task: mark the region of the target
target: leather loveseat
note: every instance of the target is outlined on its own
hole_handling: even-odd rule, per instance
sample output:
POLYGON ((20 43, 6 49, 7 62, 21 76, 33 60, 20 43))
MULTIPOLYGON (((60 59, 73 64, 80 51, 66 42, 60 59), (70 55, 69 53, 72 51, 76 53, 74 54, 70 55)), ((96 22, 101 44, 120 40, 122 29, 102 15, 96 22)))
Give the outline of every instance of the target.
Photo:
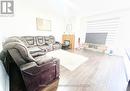
MULTIPOLYGON (((43 44, 41 44, 43 42, 40 42, 40 44, 36 44, 35 45, 36 39, 34 42, 34 38, 37 38, 37 37, 33 37, 31 36, 25 37, 25 36, 23 37, 11 37, 6 40, 3 44, 3 48, 2 55, 3 53, 2 59, 5 66, 7 72, 8 72, 10 79, 10 87, 11 91, 40 91, 38 90, 42 87, 44 87, 49 84, 55 80, 59 78, 59 59, 51 57, 46 56, 46 51, 48 51, 49 50, 45 48, 42 48, 43 44)), ((40 40, 42 39, 37 39, 37 40, 42 41, 40 40)), ((54 44, 52 45, 54 49, 54 44)), ((39 38, 41 38, 42 37, 38 37, 39 38)))

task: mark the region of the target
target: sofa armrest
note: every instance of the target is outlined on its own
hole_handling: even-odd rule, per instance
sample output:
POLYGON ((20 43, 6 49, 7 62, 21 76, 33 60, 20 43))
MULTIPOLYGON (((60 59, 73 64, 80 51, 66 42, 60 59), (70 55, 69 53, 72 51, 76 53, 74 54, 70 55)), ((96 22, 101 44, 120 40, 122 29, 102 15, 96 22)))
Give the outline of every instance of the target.
POLYGON ((39 65, 38 65, 34 62, 33 62, 23 65, 19 68, 21 68, 22 75, 23 74, 27 76, 37 76, 41 74, 41 72, 43 72, 49 69, 50 67, 58 65, 56 66, 59 66, 59 59, 57 60, 53 59, 55 60, 39 65), (24 67, 25 67, 25 68, 24 69, 24 67))
MULTIPOLYGON (((62 44, 61 43, 56 41, 54 45, 58 45, 58 49, 61 49, 62 48, 62 44)), ((55 49, 55 48, 54 47, 54 49, 55 49)))
POLYGON ((38 65, 34 62, 29 62, 31 63, 27 63, 25 64, 20 66, 21 71, 22 70, 26 70, 33 67, 37 66, 38 65))

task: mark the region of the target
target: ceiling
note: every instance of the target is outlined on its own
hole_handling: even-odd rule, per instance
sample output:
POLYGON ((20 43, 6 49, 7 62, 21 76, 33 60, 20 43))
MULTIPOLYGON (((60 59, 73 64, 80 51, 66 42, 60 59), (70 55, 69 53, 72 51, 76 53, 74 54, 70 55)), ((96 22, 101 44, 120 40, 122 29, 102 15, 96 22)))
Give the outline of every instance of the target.
POLYGON ((130 8, 130 1, 128 0, 62 0, 67 2, 66 5, 68 4, 69 12, 70 15, 74 15, 72 14, 79 15, 89 15, 99 13, 114 11, 119 10, 126 9, 130 8))
POLYGON ((65 16, 82 15, 90 15, 100 13, 102 13, 106 12, 119 10, 124 9, 130 9, 130 5, 129 0, 20 0, 18 1, 23 2, 24 6, 26 2, 27 7, 29 7, 29 5, 33 7, 35 7, 36 10, 43 11, 48 11, 58 14, 65 16))

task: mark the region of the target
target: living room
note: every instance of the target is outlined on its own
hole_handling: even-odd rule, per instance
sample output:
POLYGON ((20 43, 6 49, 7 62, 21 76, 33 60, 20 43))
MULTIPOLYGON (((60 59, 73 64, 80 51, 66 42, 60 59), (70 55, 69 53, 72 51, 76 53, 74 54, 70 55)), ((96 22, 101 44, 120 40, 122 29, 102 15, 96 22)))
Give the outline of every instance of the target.
POLYGON ((0 56, 1 68, 0 80, 1 78, 2 80, 0 83, 0 91, 51 91, 130 91, 129 81, 130 77, 129 48, 130 43, 128 42, 130 38, 129 35, 130 26, 129 28, 130 20, 130 8, 129 1, 117 0, 112 0, 106 1, 102 0, 98 1, 92 0, 44 0, 18 0, 16 1, 10 0, 7 2, 1 3, 1 7, 6 3, 6 7, 1 8, 0 20, 0 27, 1 31, 0 36, 0 51, 2 56, 0 56), (42 61, 36 62, 38 68, 33 69, 34 64, 29 65, 29 67, 21 66, 18 65, 17 62, 19 58, 15 57, 17 53, 21 55, 25 61, 31 60, 27 64, 34 61, 40 58, 31 58, 35 56, 33 55, 44 56, 45 57, 41 57, 42 61), (39 70, 41 64, 43 65, 46 61, 49 66, 44 68, 47 71, 39 73, 44 69, 42 68, 39 70), (15 73, 15 75, 22 75, 21 80, 14 76, 15 69, 19 69, 21 73, 15 73), (20 45, 19 44, 26 47, 24 48, 28 51, 26 56, 23 50, 22 53, 20 47, 16 45, 20 45), (40 79, 39 76, 33 77, 25 75, 31 71, 33 72, 28 75, 32 74, 36 75, 41 74, 40 79), (10 51, 10 49, 19 49, 19 52, 10 51), (35 54, 31 54, 31 50, 39 52, 35 54), (39 71, 35 74, 36 69, 39 71), (29 78, 33 80, 29 82, 29 78), (5 56, 5 52, 7 53, 6 58, 5 56), (4 53, 4 60, 2 57, 4 53), (37 81, 34 80, 39 80, 39 84, 37 81), (11 9, 10 6, 14 6, 11 9), (5 12, 3 14, 4 9, 5 8, 5 12), (10 13, 12 9, 13 13, 10 13), (33 42, 33 45, 29 44, 33 42), (17 68, 13 68, 14 65, 17 68), (55 78, 54 76, 54 72, 55 70, 55 78), (37 85, 33 84, 37 82, 37 85), (12 62, 14 63, 12 67, 12 62), (49 68, 50 64, 52 66, 49 68), (31 57, 29 58, 25 56, 31 57), (11 62, 7 63, 11 60, 11 62), (53 62, 49 60, 55 61, 53 62), (27 68, 31 67, 31 69, 27 68))

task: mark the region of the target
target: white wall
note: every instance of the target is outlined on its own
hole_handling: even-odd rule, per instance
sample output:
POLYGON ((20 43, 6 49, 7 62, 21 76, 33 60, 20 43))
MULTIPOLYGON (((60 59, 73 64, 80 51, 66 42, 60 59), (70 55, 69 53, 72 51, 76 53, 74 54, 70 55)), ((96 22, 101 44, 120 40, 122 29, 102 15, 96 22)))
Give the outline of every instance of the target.
POLYGON ((113 11, 117 11, 120 10, 118 11, 125 9, 130 8, 129 0, 62 0, 60 1, 64 1, 68 2, 69 9, 68 10, 68 14, 72 16, 74 15, 79 16, 79 15, 88 16, 88 15, 90 16, 96 14, 107 12, 111 11, 115 10, 113 11))
MULTIPOLYGON (((55 9, 53 11, 53 7, 51 8, 49 3, 46 1, 39 0, 39 2, 30 0, 15 0, 14 3, 14 10, 15 8, 14 16, 12 17, 0 17, 0 31, 1 29, 0 36, 0 43, 6 38, 10 36, 14 36, 31 35, 43 35, 41 36, 48 35, 53 35, 55 36, 57 41, 61 41, 62 34, 64 29, 63 16, 58 13, 57 12, 55 9), (52 31, 51 32, 43 31, 37 31, 36 24, 36 17, 40 17, 44 19, 48 19, 52 21, 52 28, 51 26, 52 31), (45 7, 40 7, 43 5, 45 7)), ((0 45, 0 51, 1 49, 1 43, 0 45)))
POLYGON ((124 11, 121 21, 121 26, 122 24, 121 29, 121 30, 120 34, 122 39, 121 40, 123 44, 123 46, 128 47, 130 48, 130 10, 129 10, 125 12, 124 11))
MULTIPOLYGON (((64 1, 58 0, 58 2, 56 2, 56 0, 15 0, 14 2, 14 6, 15 12, 14 17, 0 17, 0 31, 1 29, 0 36, 0 43, 6 38, 10 36, 13 36, 18 35, 16 36, 23 35, 53 35, 57 38, 55 39, 61 42, 62 36, 63 33, 66 32, 66 25, 68 24, 72 24, 72 29, 70 32, 74 34, 75 34, 75 47, 79 46, 78 45, 78 38, 82 39, 81 40, 81 43, 84 43, 85 39, 85 34, 87 30, 87 21, 91 20, 107 18, 115 17, 116 16, 121 17, 121 26, 119 30, 119 36, 123 36, 122 37, 118 37, 120 41, 116 41, 118 42, 115 44, 120 44, 115 46, 122 46, 123 43, 121 43, 125 41, 121 41, 122 39, 127 40, 129 40, 129 34, 127 33, 130 29, 129 26, 130 22, 129 14, 130 16, 130 9, 124 9, 108 12, 106 10, 106 13, 104 12, 95 14, 89 15, 91 14, 86 12, 90 12, 90 8, 85 11, 85 10, 82 11, 86 13, 87 14, 81 15, 79 14, 81 13, 80 11, 76 11, 78 7, 76 3, 69 3, 69 1, 64 1), (50 32, 37 31, 36 26, 36 17, 40 17, 46 19, 48 19, 52 21, 52 31, 50 32), (74 13, 73 10, 76 12, 78 13, 74 13), (66 6, 68 5, 69 7, 66 6)), ((125 42, 124 44, 128 45, 128 42, 125 42)), ((0 49, 1 51, 1 47, 0 46, 0 49)))
POLYGON ((128 47, 130 47, 130 34, 129 36, 130 32, 130 9, 125 9, 121 10, 108 12, 98 13, 93 15, 87 16, 72 16, 67 19, 69 19, 68 22, 70 19, 70 23, 72 23, 72 31, 75 35, 76 36, 75 40, 76 38, 75 44, 76 44, 75 48, 76 47, 78 46, 78 42, 77 41, 80 36, 81 42, 82 43, 86 42, 85 41, 85 34, 88 30, 87 29, 87 21, 97 20, 104 19, 108 19, 117 17, 121 18, 119 20, 119 25, 117 35, 117 39, 112 43, 108 43, 107 45, 109 49, 113 49, 114 51, 114 55, 122 55, 123 48, 128 47))
POLYGON ((75 48, 79 47, 78 46, 78 38, 82 39, 81 40, 81 44, 85 42, 84 36, 85 37, 86 30, 84 31, 83 27, 85 26, 82 25, 82 21, 80 20, 82 20, 80 16, 68 16, 70 17, 65 17, 64 20, 64 27, 65 31, 64 29, 65 33, 70 34, 74 34, 75 36, 75 48), (72 30, 68 31, 68 29, 66 32, 66 28, 67 24, 71 24, 72 26, 72 30))

